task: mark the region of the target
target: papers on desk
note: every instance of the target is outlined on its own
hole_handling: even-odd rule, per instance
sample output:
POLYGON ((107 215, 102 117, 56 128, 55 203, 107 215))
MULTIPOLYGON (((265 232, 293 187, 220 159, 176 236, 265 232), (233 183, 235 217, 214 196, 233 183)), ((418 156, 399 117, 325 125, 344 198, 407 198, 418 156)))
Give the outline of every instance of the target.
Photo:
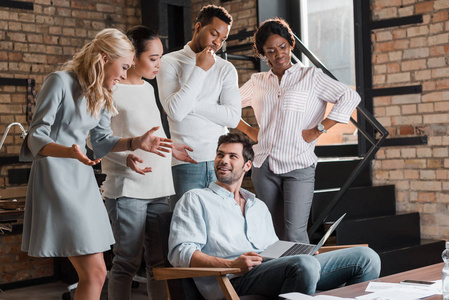
POLYGON ((290 293, 280 294, 279 297, 284 299, 291 300, 354 300, 351 298, 343 298, 334 296, 322 295, 312 296, 296 292, 292 292, 290 293))
POLYGON ((365 291, 372 293, 365 295, 356 297, 356 299, 361 300, 411 300, 425 298, 437 294, 441 294, 441 280, 435 282, 432 286, 415 285, 405 285, 393 283, 379 282, 370 282, 367 287, 365 291))
MULTIPOLYGON (((430 286, 414 285, 404 285, 396 283, 376 282, 370 282, 365 291, 371 293, 366 295, 356 297, 357 300, 411 300, 424 298, 441 293, 441 279, 430 286)), ((343 298, 334 296, 322 295, 311 296, 295 292, 278 295, 281 298, 291 300, 348 300, 351 298, 343 298)))

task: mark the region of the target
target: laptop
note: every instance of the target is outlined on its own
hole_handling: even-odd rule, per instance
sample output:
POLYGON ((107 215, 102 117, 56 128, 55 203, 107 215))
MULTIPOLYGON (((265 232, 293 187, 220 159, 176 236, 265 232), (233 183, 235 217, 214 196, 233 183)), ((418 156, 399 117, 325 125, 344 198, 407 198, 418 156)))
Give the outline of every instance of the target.
POLYGON ((313 255, 317 251, 319 250, 336 228, 344 217, 345 217, 346 213, 345 213, 331 226, 325 234, 317 245, 286 241, 278 241, 271 245, 264 251, 259 255, 266 259, 272 259, 287 256, 303 254, 313 255))

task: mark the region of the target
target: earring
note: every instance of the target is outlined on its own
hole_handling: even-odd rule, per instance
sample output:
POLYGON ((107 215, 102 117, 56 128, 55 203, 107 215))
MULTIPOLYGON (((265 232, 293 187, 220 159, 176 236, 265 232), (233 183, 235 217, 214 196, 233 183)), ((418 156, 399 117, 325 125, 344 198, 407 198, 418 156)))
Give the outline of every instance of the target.
POLYGON ((136 66, 137 65, 133 65, 133 69, 135 70, 136 66))

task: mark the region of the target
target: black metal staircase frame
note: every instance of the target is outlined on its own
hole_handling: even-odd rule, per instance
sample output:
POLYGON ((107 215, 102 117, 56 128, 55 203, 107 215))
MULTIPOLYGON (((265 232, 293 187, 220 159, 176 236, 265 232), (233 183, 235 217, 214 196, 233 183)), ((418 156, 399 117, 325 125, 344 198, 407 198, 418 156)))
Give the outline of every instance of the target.
MULTIPOLYGON (((310 227, 308 231, 309 236, 312 236, 321 226, 330 214, 332 210, 339 202, 363 169, 370 163, 388 135, 388 132, 376 119, 363 105, 359 105, 357 108, 359 123, 351 117, 350 120, 356 127, 361 135, 371 144, 371 148, 365 153, 363 157, 339 190, 327 207, 323 210, 318 218, 310 227), (380 138, 376 139, 373 133, 368 132, 364 127, 360 125, 360 117, 367 122, 380 134, 380 138)), ((335 80, 337 80, 335 77, 324 65, 302 42, 295 34, 294 36, 296 41, 295 45, 295 49, 300 51, 317 67, 322 69, 324 73, 335 80)))

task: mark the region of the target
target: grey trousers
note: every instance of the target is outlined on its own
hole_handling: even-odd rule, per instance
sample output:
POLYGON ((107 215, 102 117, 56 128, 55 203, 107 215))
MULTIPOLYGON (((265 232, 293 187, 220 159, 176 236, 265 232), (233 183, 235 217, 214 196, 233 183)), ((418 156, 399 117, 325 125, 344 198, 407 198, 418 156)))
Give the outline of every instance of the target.
POLYGON ((272 216, 276 233, 281 240, 285 240, 308 243, 309 239, 307 233, 307 225, 314 193, 315 173, 315 165, 302 169, 297 169, 284 174, 276 174, 271 171, 269 167, 268 157, 260 168, 253 167, 252 172, 252 179, 256 192, 257 197, 266 203, 272 216))

